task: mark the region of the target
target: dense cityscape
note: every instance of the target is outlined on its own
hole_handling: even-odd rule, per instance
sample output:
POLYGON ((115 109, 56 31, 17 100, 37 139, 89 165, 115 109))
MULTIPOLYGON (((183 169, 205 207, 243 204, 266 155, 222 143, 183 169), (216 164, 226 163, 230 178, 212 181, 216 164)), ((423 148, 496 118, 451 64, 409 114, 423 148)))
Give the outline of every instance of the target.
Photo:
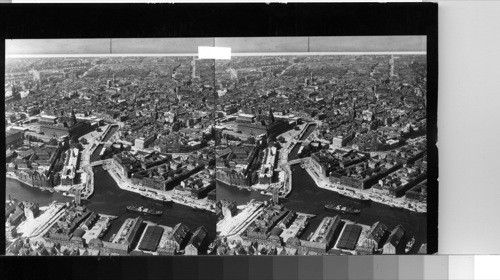
POLYGON ((215 172, 213 114, 215 101, 213 97, 213 60, 197 60, 192 57, 102 57, 98 58, 42 58, 6 59, 5 114, 7 162, 7 189, 6 218, 7 254, 18 255, 180 255, 212 254, 215 225, 215 172), (54 200, 41 205, 35 193, 25 194, 26 187, 49 193, 54 200), (134 193, 122 208, 111 204, 125 192, 134 193))
POLYGON ((306 255, 328 254, 343 255, 426 253, 427 171, 426 55, 390 55, 250 56, 234 57, 230 60, 203 60, 187 57, 10 58, 6 60, 5 95, 6 160, 6 253, 12 255, 306 255))
POLYGON ((328 254, 344 255, 426 253, 425 233, 424 235, 427 191, 426 118, 426 55, 325 55, 315 56, 236 57, 228 61, 217 61, 216 70, 217 87, 216 140, 217 217, 217 250, 220 255, 293 255, 328 254))

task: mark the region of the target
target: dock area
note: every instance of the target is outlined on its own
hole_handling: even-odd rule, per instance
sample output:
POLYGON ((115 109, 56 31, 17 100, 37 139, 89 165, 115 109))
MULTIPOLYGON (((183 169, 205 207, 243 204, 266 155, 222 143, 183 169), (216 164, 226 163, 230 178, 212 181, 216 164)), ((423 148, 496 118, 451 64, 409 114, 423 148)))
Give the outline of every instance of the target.
POLYGON ((280 236, 285 243, 289 238, 299 237, 303 232, 307 226, 309 222, 309 221, 314 215, 296 212, 297 216, 294 220, 293 222, 288 228, 284 229, 280 236))
POLYGON ((223 236, 230 237, 235 235, 237 236, 241 234, 255 219, 261 215, 263 211, 262 207, 263 203, 257 201, 251 200, 246 206, 243 210, 236 215, 232 217, 226 217, 217 223, 217 231, 219 232, 219 236, 223 236))
MULTIPOLYGON (((352 190, 354 194, 363 194, 364 197, 369 199, 372 201, 394 207, 404 209, 415 212, 424 213, 426 212, 426 208, 423 204, 412 203, 418 205, 415 207, 408 207, 408 205, 403 197, 395 198, 381 195, 381 194, 374 195, 370 190, 363 190, 351 188, 350 187, 331 183, 328 178, 316 173, 308 164, 304 164, 304 168, 314 181, 317 186, 321 188, 341 194, 349 197, 349 192, 342 191, 338 188, 352 190)), ((356 199, 355 196, 351 198, 356 199)))
POLYGON ((64 203, 51 203, 42 214, 35 218, 31 220, 26 220, 21 223, 17 228, 18 233, 23 237, 40 237, 55 224, 64 213, 63 209, 66 207, 64 203))
POLYGON ((110 221, 117 218, 116 217, 116 216, 105 215, 103 214, 99 214, 99 218, 97 222, 95 223, 93 227, 86 231, 84 235, 82 237, 87 243, 87 244, 93 239, 97 239, 102 237, 110 227, 110 221))

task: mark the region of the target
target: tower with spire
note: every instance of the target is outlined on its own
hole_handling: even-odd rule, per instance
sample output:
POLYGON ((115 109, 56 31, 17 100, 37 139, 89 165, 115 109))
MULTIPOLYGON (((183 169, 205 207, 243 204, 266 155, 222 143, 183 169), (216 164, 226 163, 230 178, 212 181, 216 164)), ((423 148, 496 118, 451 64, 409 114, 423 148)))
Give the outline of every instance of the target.
POLYGON ((154 115, 155 117, 155 121, 159 120, 158 119, 159 114, 158 111, 158 103, 155 103, 155 111, 154 115))
POLYGON ((271 105, 269 105, 269 117, 270 123, 274 123, 275 121, 275 120, 272 110, 271 105))
POLYGON ((71 119, 72 125, 76 124, 77 122, 76 116, 75 113, 74 108, 72 108, 71 115, 71 119))
POLYGON ((353 122, 356 116, 356 104, 357 98, 353 98, 352 109, 352 118, 353 122))

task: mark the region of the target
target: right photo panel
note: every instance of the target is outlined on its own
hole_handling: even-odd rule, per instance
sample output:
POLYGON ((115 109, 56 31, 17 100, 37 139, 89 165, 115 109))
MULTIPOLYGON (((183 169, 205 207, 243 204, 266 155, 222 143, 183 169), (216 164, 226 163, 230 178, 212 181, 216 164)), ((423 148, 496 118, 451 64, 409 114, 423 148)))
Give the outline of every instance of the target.
POLYGON ((215 243, 218 255, 355 255, 378 254, 427 254, 427 61, 425 36, 383 37, 275 38, 271 40, 246 38, 225 39, 215 44, 231 47, 233 51, 231 60, 217 60, 215 66, 216 193, 217 237, 215 243))

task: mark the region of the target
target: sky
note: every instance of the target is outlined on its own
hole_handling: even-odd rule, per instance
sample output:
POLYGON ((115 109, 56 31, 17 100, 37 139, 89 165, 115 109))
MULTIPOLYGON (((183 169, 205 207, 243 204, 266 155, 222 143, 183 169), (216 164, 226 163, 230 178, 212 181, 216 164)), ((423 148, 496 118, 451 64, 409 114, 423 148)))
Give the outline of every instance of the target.
POLYGON ((94 55, 117 54, 150 54, 193 54, 198 53, 198 46, 208 46, 231 47, 233 53, 275 53, 326 52, 426 52, 426 36, 337 36, 335 37, 259 37, 217 38, 210 37, 202 38, 162 38, 90 39, 26 39, 6 40, 6 56, 27 55, 94 55))

